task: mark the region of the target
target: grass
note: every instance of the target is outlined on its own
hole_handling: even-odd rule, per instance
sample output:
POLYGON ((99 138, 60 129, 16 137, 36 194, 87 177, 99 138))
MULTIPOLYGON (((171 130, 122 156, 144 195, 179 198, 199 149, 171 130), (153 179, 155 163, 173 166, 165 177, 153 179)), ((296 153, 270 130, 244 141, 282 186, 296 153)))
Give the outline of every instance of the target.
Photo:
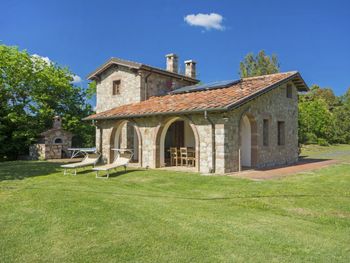
MULTIPOLYGON (((91 172, 81 173, 77 176, 63 176, 58 164, 45 162, 15 162, 0 163, 0 262, 350 262, 350 164, 343 163, 319 170, 275 180, 257 181, 221 176, 201 176, 197 174, 171 172, 156 170, 131 170, 127 173, 117 173, 108 180, 97 180, 91 172)), ((350 161, 350 146, 327 147, 327 153, 345 151, 341 156, 341 160, 350 161)), ((310 157, 318 158, 319 150, 309 148, 304 153, 310 157)))
POLYGON ((308 145, 304 146, 303 148, 302 155, 307 156, 309 156, 313 158, 326 159, 336 159, 341 161, 345 161, 349 162, 350 160, 350 145, 341 144, 339 145, 335 145, 330 147, 328 146, 308 145))

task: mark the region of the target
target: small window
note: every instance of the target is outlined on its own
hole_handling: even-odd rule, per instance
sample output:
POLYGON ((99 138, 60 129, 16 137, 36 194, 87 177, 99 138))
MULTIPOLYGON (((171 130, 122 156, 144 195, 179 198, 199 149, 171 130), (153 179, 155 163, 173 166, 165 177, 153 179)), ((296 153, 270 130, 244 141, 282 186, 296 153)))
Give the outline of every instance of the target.
POLYGON ((278 131, 278 145, 284 145, 285 143, 285 122, 283 121, 278 121, 277 125, 278 131))
POLYGON ((114 82, 113 80, 112 94, 115 95, 119 95, 120 93, 120 87, 121 81, 119 80, 115 80, 114 82))
POLYGON ((264 119, 263 122, 263 146, 268 146, 269 144, 269 123, 268 119, 264 119))
POLYGON ((289 84, 288 86, 287 84, 286 93, 287 98, 292 98, 293 96, 293 89, 292 85, 289 84))
POLYGON ((54 141, 55 144, 62 144, 62 139, 60 138, 56 138, 54 141))

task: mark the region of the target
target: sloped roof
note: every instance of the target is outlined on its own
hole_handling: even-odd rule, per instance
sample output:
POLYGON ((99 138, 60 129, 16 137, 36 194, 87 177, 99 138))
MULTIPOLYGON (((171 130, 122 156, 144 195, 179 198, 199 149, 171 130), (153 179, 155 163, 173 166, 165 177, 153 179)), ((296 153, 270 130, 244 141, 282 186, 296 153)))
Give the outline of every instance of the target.
POLYGON ((171 76, 176 78, 188 80, 189 81, 195 83, 199 82, 199 80, 177 73, 176 73, 159 68, 148 65, 142 63, 136 62, 131 61, 113 57, 106 62, 88 75, 86 79, 92 80, 111 66, 114 65, 119 65, 134 69, 142 69, 159 73, 160 74, 171 76))
POLYGON ((136 103, 124 105, 99 113, 88 116, 85 120, 110 119, 117 119, 131 117, 137 117, 157 115, 168 114, 181 114, 208 111, 223 111, 233 109, 254 98, 269 91, 282 84, 291 81, 295 84, 299 91, 307 91, 308 87, 298 72, 292 71, 293 72, 278 73, 256 77, 244 78, 227 87, 210 89, 197 91, 195 90, 190 92, 151 97, 150 99, 136 103))

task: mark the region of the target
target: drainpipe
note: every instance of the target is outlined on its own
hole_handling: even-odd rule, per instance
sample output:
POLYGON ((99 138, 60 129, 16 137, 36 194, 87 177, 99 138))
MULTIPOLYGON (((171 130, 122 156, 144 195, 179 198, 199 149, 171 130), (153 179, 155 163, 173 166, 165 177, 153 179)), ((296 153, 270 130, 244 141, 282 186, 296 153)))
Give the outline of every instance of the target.
POLYGON ((216 167, 216 150, 215 133, 215 125, 213 121, 209 118, 207 111, 204 111, 204 116, 205 120, 206 120, 211 124, 212 134, 212 168, 210 172, 213 173, 215 173, 216 167))

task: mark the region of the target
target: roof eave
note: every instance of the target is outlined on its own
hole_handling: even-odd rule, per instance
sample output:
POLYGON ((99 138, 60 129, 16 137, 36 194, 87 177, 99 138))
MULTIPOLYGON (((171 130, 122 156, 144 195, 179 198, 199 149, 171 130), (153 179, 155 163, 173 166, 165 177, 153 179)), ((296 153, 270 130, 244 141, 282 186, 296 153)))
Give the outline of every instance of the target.
POLYGON ((272 90, 277 87, 286 83, 290 81, 296 82, 298 84, 295 84, 299 92, 300 91, 308 91, 309 89, 307 85, 301 76, 299 72, 295 72, 294 74, 288 77, 269 86, 264 89, 254 93, 240 100, 222 107, 210 108, 192 110, 168 112, 155 113, 135 114, 116 116, 101 117, 91 118, 87 117, 82 120, 104 120, 123 119, 128 118, 147 117, 161 115, 173 115, 193 113, 199 113, 207 111, 208 112, 212 112, 216 111, 216 112, 232 110, 239 107, 248 102, 272 90))
POLYGON ((302 78, 299 72, 296 72, 296 73, 286 78, 271 85, 264 89, 252 94, 251 95, 240 100, 230 104, 225 107, 227 110, 231 110, 236 108, 260 96, 272 90, 278 86, 282 85, 292 80, 297 77, 300 82, 299 87, 296 83, 295 86, 297 87, 298 91, 308 91, 309 89, 306 83, 302 78))
POLYGON ((215 108, 210 108, 191 110, 178 111, 168 112, 154 113, 134 114, 127 115, 113 116, 100 117, 90 118, 88 117, 81 119, 85 121, 96 120, 109 120, 122 119, 133 118, 148 117, 157 116, 162 115, 160 116, 169 115, 173 115, 186 114, 193 113, 191 114, 202 113, 206 111, 209 112, 217 112, 224 111, 228 110, 224 107, 219 107, 215 108))

